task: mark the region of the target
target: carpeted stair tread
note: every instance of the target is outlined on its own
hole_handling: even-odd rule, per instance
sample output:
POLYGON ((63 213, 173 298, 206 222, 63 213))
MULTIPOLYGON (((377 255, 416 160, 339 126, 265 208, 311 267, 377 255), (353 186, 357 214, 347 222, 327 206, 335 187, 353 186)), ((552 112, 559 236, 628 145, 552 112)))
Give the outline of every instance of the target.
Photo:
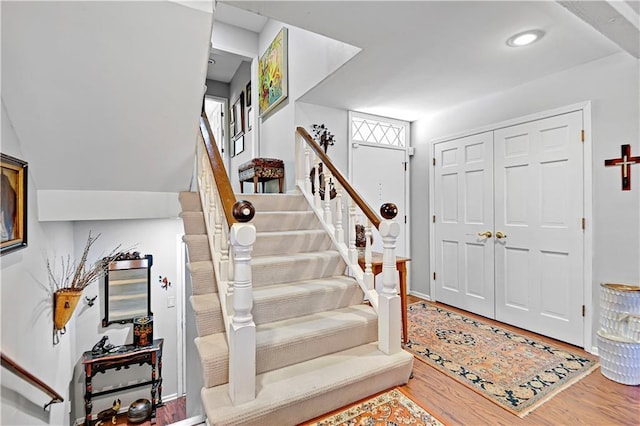
POLYGON ((265 231, 283 231, 309 229, 320 229, 320 224, 315 213, 310 211, 265 211, 267 212, 257 211, 252 221, 258 232, 265 231))
MULTIPOLYGON (((256 372, 262 373, 345 349, 377 340, 377 315, 369 305, 356 305, 327 312, 314 313, 310 315, 273 322, 256 326, 256 372)), ((223 378, 218 369, 223 361, 225 372, 228 368, 228 347, 220 344, 218 334, 200 337, 198 347, 205 377, 205 388, 224 383, 219 381, 223 378), (209 370, 217 375, 208 376, 209 370)))
POLYGON ((221 384, 228 383, 229 351, 227 340, 224 332, 212 334, 195 338, 194 340, 201 362, 203 377, 203 383, 205 387, 209 387, 216 386, 221 384))
POLYGON ((223 332, 225 329, 222 316, 222 312, 218 293, 210 293, 208 294, 204 294, 192 296, 190 298, 192 308, 195 314, 198 336, 203 336, 223 332))
POLYGON ((252 276, 254 288, 259 286, 305 280, 317 278, 326 278, 344 273, 346 265, 338 252, 334 250, 324 250, 326 251, 270 256, 258 256, 252 257, 251 263, 253 272, 252 276))
POLYGON ((179 201, 181 205, 181 209, 183 212, 188 211, 202 211, 200 197, 198 192, 183 191, 179 193, 179 201))
POLYGON ((313 230, 284 231, 270 232, 258 232, 256 236, 256 241, 253 248, 252 256, 270 255, 291 254, 303 252, 322 251, 329 249, 332 244, 330 239, 325 230, 319 229, 313 230))
POLYGON ((183 236, 183 241, 187 244, 188 258, 189 262, 194 262, 210 260, 212 259, 209 247, 209 243, 208 238, 206 234, 202 234, 190 235, 188 234, 183 236))
POLYGON ((191 211, 184 211, 179 214, 183 221, 183 225, 185 230, 185 234, 206 234, 206 225, 204 220, 204 216, 203 212, 191 211))
POLYGON ((187 268, 191 275, 191 280, 192 294, 195 295, 210 293, 217 293, 218 289, 216 283, 213 264, 212 260, 205 260, 201 261, 193 261, 187 263, 187 268))
POLYGON ((261 324, 306 315, 317 312, 336 309, 352 305, 363 303, 363 293, 356 281, 351 277, 342 275, 321 279, 308 280, 284 284, 279 284, 255 288, 253 294, 253 300, 254 306, 253 311, 254 323, 261 324))
POLYGON ((256 399, 234 407, 228 394, 228 384, 202 390, 201 394, 204 408, 210 425, 294 425, 342 407, 376 393, 408 382, 413 363, 413 357, 404 350, 392 355, 385 355, 377 349, 377 343, 373 342, 321 357, 298 364, 258 375, 256 379, 257 389, 256 399))
POLYGON ((278 211, 302 211, 311 210, 306 200, 302 194, 236 194, 236 198, 239 200, 246 200, 251 202, 257 212, 278 211))

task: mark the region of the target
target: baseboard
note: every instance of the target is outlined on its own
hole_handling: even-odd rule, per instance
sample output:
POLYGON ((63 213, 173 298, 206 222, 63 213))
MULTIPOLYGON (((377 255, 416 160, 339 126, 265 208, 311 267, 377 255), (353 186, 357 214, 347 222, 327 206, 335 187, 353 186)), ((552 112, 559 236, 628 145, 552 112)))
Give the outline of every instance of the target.
POLYGON ((408 295, 409 295, 421 298, 422 299, 426 299, 424 300, 430 301, 432 300, 430 296, 426 294, 421 293, 416 291, 409 291, 408 295))

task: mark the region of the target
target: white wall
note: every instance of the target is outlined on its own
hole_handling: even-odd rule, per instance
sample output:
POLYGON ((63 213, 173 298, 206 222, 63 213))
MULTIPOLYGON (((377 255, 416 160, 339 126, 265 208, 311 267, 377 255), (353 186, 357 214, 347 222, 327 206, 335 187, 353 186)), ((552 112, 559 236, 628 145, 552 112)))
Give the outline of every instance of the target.
MULTIPOLYGON (((592 141, 593 175, 585 177, 593 181, 593 217, 587 217, 593 228, 593 270, 594 334, 598 321, 599 286, 601 282, 623 282, 640 285, 640 168, 632 166, 632 187, 632 191, 621 191, 620 169, 604 167, 604 159, 620 157, 620 144, 630 144, 632 155, 640 155, 640 114, 639 61, 623 52, 522 85, 511 90, 467 103, 412 124, 412 144, 416 149, 412 162, 412 218, 424 217, 428 209, 428 191, 416 188, 428 188, 427 165, 431 157, 431 140, 510 119, 588 100, 592 101, 592 141)), ((425 294, 429 294, 428 245, 428 220, 412 222, 412 287, 425 294)))
MULTIPOLYGON (((176 397, 178 386, 178 350, 182 348, 177 343, 178 311, 179 294, 183 292, 183 275, 178 268, 180 240, 184 232, 181 219, 159 219, 154 220, 100 221, 84 221, 74 223, 74 236, 76 251, 76 256, 80 256, 90 230, 93 235, 102 234, 91 250, 97 258, 101 253, 106 253, 119 244, 125 249, 132 246, 143 255, 149 254, 153 255, 153 264, 151 270, 151 301, 154 318, 154 338, 164 338, 163 365, 163 399, 176 397), (161 287, 160 278, 167 277, 171 285, 166 290, 161 287), (168 306, 171 299, 175 302, 173 307, 168 306)), ((132 324, 112 324, 107 327, 102 327, 101 323, 104 313, 102 307, 104 303, 103 279, 95 282, 85 289, 84 295, 90 297, 99 296, 92 308, 81 302, 76 312, 76 330, 73 336, 77 342, 74 360, 79 364, 83 352, 91 349, 102 336, 108 336, 111 343, 117 346, 133 343, 132 324)), ((128 382, 135 379, 146 380, 150 379, 150 367, 146 365, 119 372, 110 372, 94 379, 94 389, 98 391, 100 384, 107 385, 128 382)), ((115 396, 121 399, 124 407, 140 397, 150 399, 150 385, 133 390, 94 398, 93 414, 110 407, 115 396)), ((81 370, 77 370, 74 378, 75 400, 75 411, 72 418, 80 418, 84 416, 84 377, 81 370)))
MULTIPOLYGON (((245 132, 242 137, 244 142, 244 150, 230 159, 229 176, 232 186, 235 192, 240 192, 240 187, 238 170, 238 166, 245 162, 249 161, 256 156, 256 149, 253 137, 255 133, 254 129, 248 131, 247 124, 246 93, 245 94, 245 114, 244 118, 245 132)), ((247 84, 252 80, 251 75, 251 63, 244 60, 236 72, 230 84, 230 90, 229 109, 233 108, 233 104, 237 101, 241 93, 245 92, 247 84)), ((230 135, 231 139, 230 144, 231 146, 229 152, 231 156, 234 151, 233 147, 234 143, 232 135, 230 135)), ((252 184, 245 184, 248 192, 252 192, 252 184)), ((252 105, 252 111, 254 110, 252 105)))
MULTIPOLYGON (((41 408, 51 399, 43 394, 2 367, 0 380, 1 386, 0 425, 19 425, 48 424, 55 425, 68 424, 69 402, 69 385, 73 368, 73 355, 76 345, 73 337, 76 328, 74 319, 68 324, 69 335, 63 336, 57 347, 52 344, 53 313, 52 306, 53 296, 49 289, 44 252, 52 251, 73 253, 73 228, 71 223, 39 223, 36 216, 37 206, 36 190, 38 183, 30 170, 28 174, 27 237, 28 247, 3 255, 0 259, 1 278, 0 283, 1 351, 62 395, 66 402, 54 404, 46 412, 41 408)), ((9 155, 28 161, 23 153, 21 145, 10 123, 3 102, 2 107, 2 152, 9 155)))
MULTIPOLYGON (((291 191, 295 189, 295 140, 296 110, 294 102, 351 58, 358 52, 358 48, 288 25, 288 42, 289 88, 288 98, 268 114, 262 117, 260 128, 260 156, 280 158, 285 162, 285 191, 291 191)), ((259 52, 263 53, 284 24, 270 19, 259 36, 259 52)))
POLYGON ((312 124, 324 124, 335 137, 335 141, 334 145, 328 148, 327 154, 345 177, 348 177, 348 132, 349 128, 348 119, 348 111, 300 102, 296 102, 296 126, 303 126, 313 137, 312 124))
MULTIPOLYGON (((178 390, 177 306, 181 297, 183 274, 178 263, 179 238, 183 233, 182 221, 178 219, 96 221, 72 222, 68 221, 38 222, 37 179, 29 172, 28 181, 28 247, 0 257, 1 277, 1 346, 4 353, 50 386, 63 396, 65 403, 52 405, 46 413, 41 407, 49 400, 46 395, 30 386, 3 368, 0 424, 64 424, 84 416, 83 392, 84 386, 83 372, 80 366, 82 353, 92 348, 102 335, 108 335, 113 344, 118 345, 132 342, 131 325, 112 325, 106 328, 101 327, 101 311, 102 297, 98 298, 92 308, 82 299, 57 346, 52 344, 52 297, 46 270, 46 259, 69 255, 78 259, 84 248, 89 230, 102 234, 91 250, 90 263, 120 243, 125 248, 134 245, 141 253, 155 255, 152 270, 152 310, 154 314, 154 336, 165 338, 163 364, 163 394, 165 398, 175 397, 178 390), (159 283, 159 276, 168 278, 172 285, 165 291, 159 283), (168 297, 174 298, 177 307, 168 308, 168 297)), ((3 103, 2 108, 2 152, 27 161, 20 142, 13 129, 3 103)), ((149 375, 149 366, 133 368, 120 375, 104 375, 93 382, 96 386, 130 380, 136 374, 143 378, 149 375)), ((129 392, 116 394, 127 405, 139 397, 150 398, 149 388, 140 388, 129 392)), ((114 395, 94 399, 93 413, 109 407, 114 395)), ((100 293, 101 280, 89 285, 82 295, 92 297, 100 293)))

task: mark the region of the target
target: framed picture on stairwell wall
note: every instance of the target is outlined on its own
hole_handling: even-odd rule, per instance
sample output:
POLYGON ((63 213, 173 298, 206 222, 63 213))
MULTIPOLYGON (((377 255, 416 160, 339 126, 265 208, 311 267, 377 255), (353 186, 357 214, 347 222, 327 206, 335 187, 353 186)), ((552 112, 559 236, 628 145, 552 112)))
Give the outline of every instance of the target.
POLYGON ((0 209, 1 213, 0 218, 0 254, 5 254, 23 248, 27 246, 27 177, 28 163, 13 157, 5 154, 1 154, 1 168, 0 209))
POLYGON ((231 134, 233 141, 239 137, 244 134, 245 125, 244 100, 244 92, 241 92, 239 97, 237 99, 233 104, 230 123, 231 125, 231 134))
POLYGON ((275 37, 259 60, 258 73, 259 109, 259 116, 261 117, 270 112, 278 105, 287 98, 288 94, 288 30, 284 26, 275 37))

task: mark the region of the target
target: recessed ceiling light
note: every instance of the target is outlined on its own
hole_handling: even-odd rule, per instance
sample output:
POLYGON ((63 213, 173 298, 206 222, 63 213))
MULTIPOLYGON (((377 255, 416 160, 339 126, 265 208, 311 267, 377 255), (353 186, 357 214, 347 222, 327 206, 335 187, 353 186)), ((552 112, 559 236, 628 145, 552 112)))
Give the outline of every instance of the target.
POLYGON ((540 39, 545 33, 541 30, 532 30, 520 33, 519 33, 511 37, 507 40, 507 45, 514 47, 519 47, 523 46, 528 45, 540 39))

